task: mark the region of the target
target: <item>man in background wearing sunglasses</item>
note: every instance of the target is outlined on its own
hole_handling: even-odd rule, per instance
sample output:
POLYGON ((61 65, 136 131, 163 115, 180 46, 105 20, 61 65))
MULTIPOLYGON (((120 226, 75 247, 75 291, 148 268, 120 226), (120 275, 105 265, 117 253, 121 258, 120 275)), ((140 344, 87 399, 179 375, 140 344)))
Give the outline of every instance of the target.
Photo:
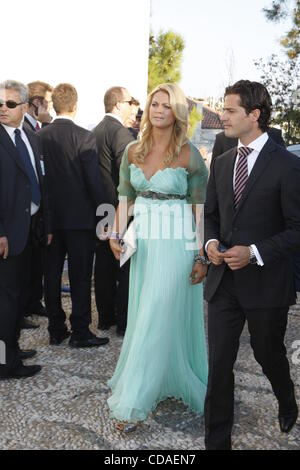
MULTIPOLYGON (((104 102, 105 114, 104 118, 93 131, 97 143, 100 171, 105 191, 108 198, 107 202, 117 208, 118 203, 117 189, 119 182, 119 173, 122 156, 127 145, 135 139, 123 123, 130 113, 132 99, 127 89, 122 87, 112 87, 104 94, 104 102)), ((124 336, 127 322, 128 289, 129 283, 129 262, 120 269, 111 251, 106 233, 101 240, 97 240, 94 276, 95 284, 95 295, 97 308, 99 315, 99 328, 103 330, 109 330, 112 325, 117 324, 117 332, 118 336, 124 336)))
MULTIPOLYGON (((42 303, 43 293, 43 273, 42 250, 40 246, 36 245, 32 247, 31 260, 31 267, 29 289, 25 303, 23 317, 21 324, 21 329, 34 329, 40 326, 30 321, 26 317, 32 315, 47 316, 46 309, 42 303)), ((24 117, 24 126, 34 132, 38 132, 43 127, 49 124, 52 120, 50 113, 53 87, 47 83, 39 81, 28 83, 29 101, 28 110, 24 117)))
POLYGON ((37 240, 41 243, 47 244, 51 243, 49 212, 47 208, 47 199, 44 192, 38 145, 36 135, 23 127, 24 114, 28 111, 28 88, 21 83, 13 81, 0 82, 0 342, 5 345, 5 359, 4 364, 0 363, 0 379, 16 378, 15 379, 33 376, 41 370, 39 365, 24 366, 22 361, 35 355, 36 351, 20 351, 18 344, 18 340, 20 333, 21 312, 24 307, 25 294, 28 289, 28 283, 30 267, 30 256, 32 244, 37 240), (43 212, 44 228, 40 226, 39 234, 37 230, 37 221, 41 219, 41 212, 43 212))
POLYGON ((37 131, 42 127, 46 126, 52 121, 52 117, 50 113, 52 102, 52 95, 53 87, 47 83, 39 81, 35 81, 28 84, 29 96, 29 104, 28 111, 25 116, 24 122, 29 125, 32 130, 37 131))

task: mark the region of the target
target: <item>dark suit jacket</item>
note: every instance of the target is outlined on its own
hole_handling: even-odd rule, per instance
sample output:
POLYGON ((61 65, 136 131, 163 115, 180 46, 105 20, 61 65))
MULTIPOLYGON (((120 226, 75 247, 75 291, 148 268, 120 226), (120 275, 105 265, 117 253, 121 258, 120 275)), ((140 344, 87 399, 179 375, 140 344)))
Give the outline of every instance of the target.
MULTIPOLYGON (((264 263, 263 267, 256 265, 248 265, 242 269, 233 272, 237 296, 243 308, 273 308, 286 307, 295 303, 295 292, 292 257, 293 252, 300 251, 300 159, 281 147, 269 138, 259 155, 250 175, 237 211, 234 210, 233 179, 234 165, 237 153, 236 149, 230 150, 213 161, 207 190, 207 195, 205 207, 205 243, 211 239, 217 239, 229 247, 237 245, 248 246, 252 244, 256 245, 264 263)), ((209 302, 213 297, 223 276, 225 263, 220 266, 210 266, 206 283, 206 298, 209 302)))
MULTIPOLYGON (((23 126, 26 130, 26 128, 34 132, 38 132, 37 131, 33 126, 27 117, 25 115, 24 119, 24 123, 23 126)), ((42 123, 42 128, 43 128, 49 125, 49 123, 42 123)))
MULTIPOLYGON (((31 220, 31 198, 30 181, 16 148, 11 139, 2 125, 0 125, 0 237, 4 236, 8 238, 9 248, 9 254, 15 256, 21 253, 25 248, 28 238, 31 220)), ((36 134, 26 129, 24 129, 33 151, 42 195, 41 207, 39 213, 43 214, 44 223, 45 225, 44 230, 46 234, 51 233, 51 228, 48 201, 48 196, 44 187, 41 169, 41 164, 38 139, 36 134)))
POLYGON ((108 198, 108 202, 116 207, 118 204, 118 197, 117 188, 119 184, 119 171, 123 153, 128 143, 135 140, 132 134, 116 119, 110 116, 105 116, 104 118, 93 131, 96 138, 99 160, 100 171, 105 191, 108 198))
POLYGON ((38 134, 41 140, 46 173, 46 182, 50 195, 53 230, 84 230, 95 229, 96 219, 96 208, 104 202, 103 188, 99 170, 96 144, 93 134, 89 131, 78 126, 69 119, 57 119, 52 123, 40 130, 38 134))
MULTIPOLYGON (((234 147, 237 147, 238 143, 238 139, 234 138, 226 137, 225 132, 221 132, 216 135, 215 143, 212 152, 212 161, 216 157, 226 152, 234 147)), ((280 129, 269 127, 268 132, 269 136, 279 145, 285 148, 285 144, 283 140, 281 131, 280 129)))

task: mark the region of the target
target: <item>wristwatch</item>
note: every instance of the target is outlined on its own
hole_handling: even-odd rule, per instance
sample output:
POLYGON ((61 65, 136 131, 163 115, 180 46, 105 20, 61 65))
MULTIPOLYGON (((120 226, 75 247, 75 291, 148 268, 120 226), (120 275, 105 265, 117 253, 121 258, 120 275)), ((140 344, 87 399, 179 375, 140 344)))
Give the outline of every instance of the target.
POLYGON ((250 252, 250 257, 249 261, 251 265, 257 264, 257 260, 254 250, 252 246, 247 247, 249 248, 250 252))

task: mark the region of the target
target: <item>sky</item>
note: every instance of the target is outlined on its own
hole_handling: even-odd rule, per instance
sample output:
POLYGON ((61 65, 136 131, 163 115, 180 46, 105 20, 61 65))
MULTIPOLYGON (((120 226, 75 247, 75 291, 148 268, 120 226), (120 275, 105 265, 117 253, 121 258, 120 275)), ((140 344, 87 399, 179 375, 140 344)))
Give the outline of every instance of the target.
POLYGON ((149 32, 150 0, 50 0, 49 4, 42 0, 14 0, 13 7, 7 2, 1 1, 1 34, 2 38, 0 80, 13 79, 27 83, 38 80, 47 82, 54 86, 64 82, 69 82, 77 88, 79 98, 76 122, 88 128, 94 127, 104 115, 103 97, 106 90, 112 86, 123 86, 143 103, 146 99, 149 32))
POLYGON ((234 56, 234 82, 240 79, 259 80, 260 75, 254 64, 254 60, 267 57, 274 53, 284 57, 283 50, 279 43, 280 39, 289 28, 289 21, 277 24, 267 22, 262 9, 271 5, 271 0, 151 0, 151 9, 152 13, 150 23, 153 31, 156 35, 161 29, 165 31, 171 29, 181 35, 185 42, 184 56, 182 66, 182 79, 180 85, 188 96, 203 98, 210 96, 221 97, 228 80, 228 65, 230 58, 234 56))
POLYGON ((62 82, 70 82, 77 88, 79 99, 78 123, 92 129, 104 115, 103 97, 106 90, 113 85, 125 86, 144 106, 147 92, 147 78, 149 31, 150 23, 154 32, 172 29, 183 36, 185 43, 181 85, 186 95, 196 97, 222 97, 227 79, 226 62, 234 55, 234 80, 242 78, 260 79, 252 60, 282 51, 278 41, 288 28, 287 24, 275 25, 267 22, 261 8, 270 4, 272 0, 151 0, 152 14, 150 18, 150 0, 51 0, 51 8, 41 9, 41 0, 14 0, 13 22, 8 20, 11 16, 11 5, 7 2, 1 2, 1 27, 2 39, 0 80, 11 78, 27 83, 36 80, 43 80, 54 86, 62 82), (25 41, 26 48, 21 48, 25 41), (29 54, 30 43, 32 48, 29 54))

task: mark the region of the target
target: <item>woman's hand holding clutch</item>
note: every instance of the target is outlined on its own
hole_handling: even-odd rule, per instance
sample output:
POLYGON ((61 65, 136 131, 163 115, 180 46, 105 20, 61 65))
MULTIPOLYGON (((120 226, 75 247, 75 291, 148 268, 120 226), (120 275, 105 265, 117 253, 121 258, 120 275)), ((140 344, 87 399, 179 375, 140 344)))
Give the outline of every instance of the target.
POLYGON ((195 262, 191 273, 190 276, 190 281, 192 285, 194 285, 202 282, 204 279, 207 273, 207 265, 205 265, 195 262))

